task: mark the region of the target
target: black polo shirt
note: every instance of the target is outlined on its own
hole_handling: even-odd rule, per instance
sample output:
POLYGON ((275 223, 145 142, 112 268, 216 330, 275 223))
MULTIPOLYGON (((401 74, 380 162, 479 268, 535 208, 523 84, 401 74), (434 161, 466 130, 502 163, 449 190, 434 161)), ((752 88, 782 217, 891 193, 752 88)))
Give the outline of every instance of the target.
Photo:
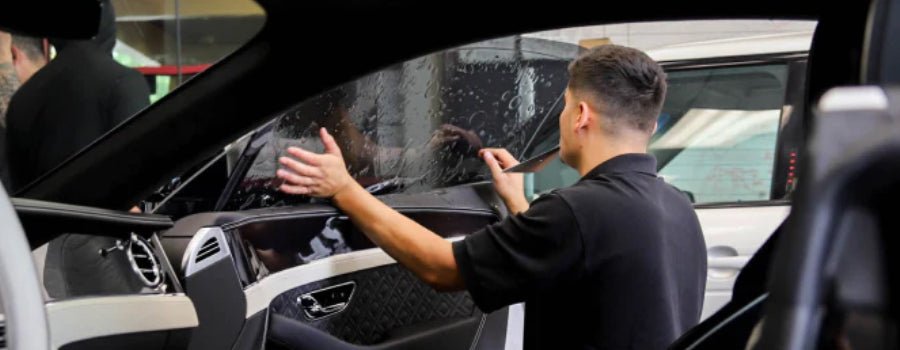
POLYGON ((628 154, 615 157, 599 165, 572 186, 556 190, 534 201, 529 210, 490 226, 453 245, 454 255, 468 290, 479 308, 486 312, 524 301, 526 313, 524 342, 526 349, 663 349, 698 321, 701 313, 706 279, 706 248, 699 223, 688 197, 656 176, 656 159, 646 154, 628 154))

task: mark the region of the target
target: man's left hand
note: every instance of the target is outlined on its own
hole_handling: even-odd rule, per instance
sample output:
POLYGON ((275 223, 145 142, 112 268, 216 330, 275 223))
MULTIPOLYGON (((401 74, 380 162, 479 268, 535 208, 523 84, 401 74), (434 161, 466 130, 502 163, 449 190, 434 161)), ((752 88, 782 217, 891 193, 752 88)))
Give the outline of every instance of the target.
POLYGON ((322 154, 318 154, 296 147, 288 147, 287 152, 296 159, 289 157, 281 157, 279 161, 283 168, 277 171, 277 176, 286 182, 280 186, 281 191, 291 194, 307 195, 322 198, 328 198, 333 197, 355 185, 355 181, 347 170, 340 150, 334 138, 324 128, 320 128, 320 136, 326 151, 322 154))

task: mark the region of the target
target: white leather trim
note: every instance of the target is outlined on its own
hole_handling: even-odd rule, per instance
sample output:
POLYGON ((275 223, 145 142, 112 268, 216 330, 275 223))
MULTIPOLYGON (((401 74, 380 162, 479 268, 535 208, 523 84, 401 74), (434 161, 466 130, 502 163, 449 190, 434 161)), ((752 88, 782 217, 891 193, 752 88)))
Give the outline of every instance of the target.
POLYGON ((523 350, 524 326, 524 320, 525 314, 524 303, 520 303, 518 304, 510 305, 508 309, 508 319, 505 344, 504 350, 523 350))
POLYGON ((182 294, 162 295, 118 296, 84 298, 50 302, 45 305, 50 326, 51 350, 77 341, 119 334, 190 328, 198 326, 198 320, 193 304, 189 298, 182 294))
MULTIPOLYGON (((310 263, 285 270, 275 273, 248 287, 244 290, 247 303, 247 310, 246 317, 249 318, 259 312, 267 309, 271 303, 278 295, 300 286, 332 277, 357 271, 396 263, 397 262, 381 249, 374 248, 334 256, 314 261, 310 263)), ((451 242, 463 239, 463 236, 446 239, 451 242)))
POLYGON ((822 96, 818 104, 819 111, 827 112, 834 112, 864 110, 886 110, 889 103, 886 94, 880 87, 870 86, 862 86, 858 87, 840 87, 831 89, 822 96))
POLYGON ((278 295, 300 286, 332 277, 365 269, 392 264, 397 262, 380 249, 368 249, 322 259, 306 264, 275 273, 252 285, 245 289, 245 293, 247 304, 247 312, 246 317, 248 318, 268 308, 271 303, 278 295))
POLYGON ((224 233, 220 227, 204 227, 197 232, 190 241, 182 258, 182 266, 185 276, 189 277, 198 272, 203 270, 216 263, 222 260, 231 258, 231 253, 224 233), (198 256, 203 245, 210 239, 214 240, 219 249, 217 253, 207 256, 203 261, 197 262, 198 256))

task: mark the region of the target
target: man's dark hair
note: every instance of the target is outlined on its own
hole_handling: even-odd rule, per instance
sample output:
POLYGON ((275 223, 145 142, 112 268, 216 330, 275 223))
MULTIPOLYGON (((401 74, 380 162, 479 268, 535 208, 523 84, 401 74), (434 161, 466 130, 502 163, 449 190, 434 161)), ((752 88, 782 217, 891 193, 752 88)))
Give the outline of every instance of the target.
POLYGON ((12 45, 16 47, 20 50, 25 53, 29 60, 34 61, 43 60, 45 59, 44 54, 43 42, 41 38, 18 35, 12 35, 12 45))
POLYGON ((606 117, 612 120, 614 125, 621 123, 648 133, 652 132, 656 121, 660 113, 667 89, 666 75, 661 67, 646 54, 636 49, 615 45, 603 45, 586 51, 569 65, 569 89, 578 94, 587 94, 606 117))

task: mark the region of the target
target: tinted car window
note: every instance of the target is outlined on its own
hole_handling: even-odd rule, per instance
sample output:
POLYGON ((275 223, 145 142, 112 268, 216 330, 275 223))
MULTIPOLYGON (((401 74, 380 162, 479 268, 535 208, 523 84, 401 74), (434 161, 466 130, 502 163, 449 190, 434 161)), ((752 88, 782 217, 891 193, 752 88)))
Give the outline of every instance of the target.
MULTIPOLYGON (((753 201, 770 200, 778 134, 780 128, 788 70, 785 64, 755 66, 678 70, 668 72, 669 89, 656 132, 650 144, 650 152, 657 158, 659 174, 669 183, 690 194, 695 203, 753 201)), ((557 160, 550 164, 541 172, 534 175, 530 192, 538 194, 574 183, 580 176, 557 160)), ((543 142, 548 145, 557 143, 557 133, 543 142)))
POLYGON ((476 151, 483 147, 504 147, 521 156, 557 126, 556 118, 563 107, 562 95, 567 81, 566 66, 579 52, 579 46, 537 39, 507 38, 469 45, 422 57, 371 74, 305 101, 275 118, 270 130, 262 135, 268 142, 253 157, 253 162, 228 204, 227 209, 245 209, 288 205, 295 202, 309 202, 308 198, 286 196, 277 191, 280 181, 274 177, 278 166, 277 160, 291 144, 321 153, 322 149, 317 130, 324 126, 336 137, 350 172, 359 183, 378 193, 410 193, 485 180, 488 174, 476 151))

